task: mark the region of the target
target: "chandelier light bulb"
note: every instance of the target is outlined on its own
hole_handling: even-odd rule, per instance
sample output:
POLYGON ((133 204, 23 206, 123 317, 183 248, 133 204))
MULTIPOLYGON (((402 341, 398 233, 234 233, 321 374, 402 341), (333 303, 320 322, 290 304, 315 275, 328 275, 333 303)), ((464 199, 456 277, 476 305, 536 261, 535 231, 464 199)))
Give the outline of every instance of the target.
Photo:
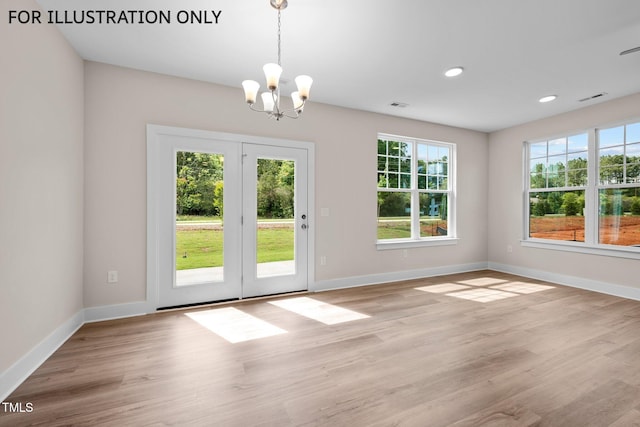
POLYGON ((263 69, 267 83, 267 87, 272 91, 276 90, 278 87, 279 81, 282 71, 282 69, 280 65, 273 63, 269 63, 264 65, 263 69))
POLYGON ((241 83, 244 89, 246 102, 251 105, 255 103, 258 91, 260 86, 259 83, 253 80, 246 80, 241 83))
POLYGON ((298 89, 299 95, 302 100, 305 100, 309 98, 310 90, 313 81, 311 77, 306 75, 301 75, 297 77, 296 76, 295 81, 298 89))
POLYGON ((261 94, 263 105, 263 110, 266 112, 272 112, 274 108, 274 104, 275 104, 274 100, 277 100, 277 95, 271 92, 264 92, 261 94))
POLYGON ((300 96, 299 92, 296 91, 291 94, 291 96, 294 108, 297 112, 302 112, 304 104, 304 102, 300 96))

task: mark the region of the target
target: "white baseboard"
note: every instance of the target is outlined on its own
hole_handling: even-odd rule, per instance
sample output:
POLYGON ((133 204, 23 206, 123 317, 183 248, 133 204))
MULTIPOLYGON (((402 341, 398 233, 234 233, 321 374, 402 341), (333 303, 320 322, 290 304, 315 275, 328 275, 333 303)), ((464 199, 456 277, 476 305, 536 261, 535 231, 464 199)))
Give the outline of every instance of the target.
POLYGON ((8 396, 23 382, 63 344, 68 339, 84 324, 84 314, 82 309, 53 331, 43 340, 30 351, 22 357, 4 372, 0 374, 0 401, 2 401, 8 396))
POLYGON ((130 303, 84 308, 84 319, 86 323, 123 318, 144 315, 155 311, 155 307, 151 307, 149 303, 145 302, 133 302, 135 303, 130 303))
POLYGON ((568 286, 634 300, 640 300, 640 288, 636 288, 604 282, 573 276, 563 275, 545 271, 498 263, 489 262, 487 267, 491 270, 499 271, 550 282, 568 286))
POLYGON ((309 291, 323 291, 379 284, 407 280, 418 279, 428 277, 432 277, 465 272, 483 270, 488 268, 487 262, 478 262, 480 263, 464 264, 422 269, 392 272, 372 275, 360 276, 328 280, 317 281, 311 285, 309 291))

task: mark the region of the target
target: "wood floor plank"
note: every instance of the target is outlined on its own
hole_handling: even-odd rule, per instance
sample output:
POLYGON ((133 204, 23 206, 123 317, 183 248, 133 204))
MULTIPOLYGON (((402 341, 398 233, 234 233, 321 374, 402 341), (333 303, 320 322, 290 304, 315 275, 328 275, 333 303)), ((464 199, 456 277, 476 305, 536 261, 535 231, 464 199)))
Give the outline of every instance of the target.
POLYGON ((33 411, 19 413, 0 410, 0 426, 171 426, 390 426, 640 426, 640 302, 492 271, 480 271, 304 295, 311 298, 371 317, 329 326, 258 299, 88 324, 84 325, 14 392, 6 402, 32 404, 33 411), (186 316, 188 312, 214 310, 219 307, 233 307, 288 332, 278 335, 232 344, 186 316), (454 291, 445 293, 427 292, 416 288, 447 284, 462 285, 475 289, 498 290, 504 285, 545 285, 518 293, 516 286, 502 288, 517 295, 487 303, 459 298, 454 291))

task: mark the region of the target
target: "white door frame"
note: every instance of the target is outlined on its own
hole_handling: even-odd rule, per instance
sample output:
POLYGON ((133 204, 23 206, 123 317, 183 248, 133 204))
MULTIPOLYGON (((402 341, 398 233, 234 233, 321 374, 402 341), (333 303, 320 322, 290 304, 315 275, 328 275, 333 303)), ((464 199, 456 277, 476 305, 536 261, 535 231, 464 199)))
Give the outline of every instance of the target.
POLYGON ((163 139, 167 136, 174 137, 198 138, 231 142, 307 149, 308 176, 307 215, 308 236, 307 241, 307 289, 313 289, 315 273, 315 202, 315 148, 314 143, 281 139, 234 134, 175 127, 147 124, 147 304, 151 313, 159 307, 159 287, 161 274, 167 274, 162 272, 159 242, 161 198, 160 196, 162 183, 160 182, 162 161, 161 156, 163 139))
POLYGON ((242 160, 243 166, 243 216, 242 297, 248 297, 257 296, 280 293, 291 292, 308 289, 308 282, 305 276, 309 261, 307 240, 310 229, 307 222, 308 211, 307 158, 307 150, 298 148, 246 143, 243 146, 242 160), (295 161, 295 190, 294 229, 294 270, 288 274, 258 277, 257 248, 257 185, 256 174, 257 162, 259 158, 295 161))

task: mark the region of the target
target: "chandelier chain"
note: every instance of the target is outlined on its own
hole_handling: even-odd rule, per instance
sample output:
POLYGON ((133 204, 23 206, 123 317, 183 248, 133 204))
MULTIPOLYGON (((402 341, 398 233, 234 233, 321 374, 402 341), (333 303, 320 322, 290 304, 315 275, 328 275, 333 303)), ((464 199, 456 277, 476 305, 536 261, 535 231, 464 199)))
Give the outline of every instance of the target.
POLYGON ((282 11, 278 10, 278 65, 282 66, 281 61, 281 12, 282 11))

